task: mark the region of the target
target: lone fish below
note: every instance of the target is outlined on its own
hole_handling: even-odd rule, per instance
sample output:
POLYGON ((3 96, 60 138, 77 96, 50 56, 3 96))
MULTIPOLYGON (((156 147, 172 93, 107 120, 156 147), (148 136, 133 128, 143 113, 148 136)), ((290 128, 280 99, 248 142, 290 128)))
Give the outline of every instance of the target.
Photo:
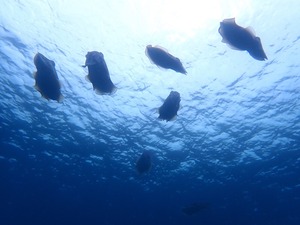
POLYGON ((142 174, 149 171, 151 167, 152 163, 151 156, 149 152, 148 151, 144 151, 139 158, 136 163, 136 169, 139 174, 142 174))
POLYGON ((210 204, 207 202, 197 202, 193 203, 189 205, 182 208, 182 212, 186 215, 190 216, 195 214, 201 212, 201 211, 206 209, 209 208, 210 204))

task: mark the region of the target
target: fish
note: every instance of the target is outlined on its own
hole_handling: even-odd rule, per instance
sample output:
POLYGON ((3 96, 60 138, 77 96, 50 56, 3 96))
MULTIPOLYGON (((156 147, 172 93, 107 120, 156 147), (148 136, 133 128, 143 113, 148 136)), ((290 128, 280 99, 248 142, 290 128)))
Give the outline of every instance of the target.
POLYGON ((92 51, 87 53, 85 65, 82 67, 88 67, 88 74, 85 79, 92 83, 93 87, 97 94, 111 94, 115 93, 116 89, 116 87, 111 80, 108 68, 105 61, 104 56, 102 52, 92 51))
POLYGON ((61 86, 55 67, 55 62, 46 58, 43 54, 39 53, 37 53, 34 58, 34 63, 36 67, 37 71, 34 73, 35 85, 35 89, 40 92, 43 97, 48 100, 50 99, 53 100, 60 102, 63 100, 63 96, 61 93, 61 86))
POLYGON ((159 112, 159 116, 158 118, 162 120, 170 121, 175 119, 177 115, 177 113, 180 107, 180 94, 176 91, 171 91, 169 95, 166 99, 163 104, 159 109, 158 112, 159 112))
POLYGON ((204 202, 200 203, 197 202, 193 203, 184 207, 183 207, 181 211, 186 215, 190 216, 200 212, 201 211, 208 208, 211 205, 207 202, 204 202))
POLYGON ((167 69, 171 69, 179 73, 186 74, 187 74, 187 72, 183 66, 179 58, 175 57, 169 53, 164 49, 163 48, 158 46, 152 47, 152 45, 147 45, 146 48, 145 52, 150 61, 159 67, 161 67, 167 69))
POLYGON ((236 50, 246 51, 255 59, 261 61, 267 60, 268 59, 263 49, 262 43, 260 38, 256 36, 253 29, 249 27, 248 28, 244 28, 236 24, 235 19, 236 18, 228 18, 230 19, 225 19, 221 22, 218 31, 224 40, 221 41, 227 44, 232 48, 236 50))
POLYGON ((152 162, 151 155, 149 151, 144 151, 140 156, 136 163, 136 169, 139 174, 142 174, 148 172, 151 168, 152 162))

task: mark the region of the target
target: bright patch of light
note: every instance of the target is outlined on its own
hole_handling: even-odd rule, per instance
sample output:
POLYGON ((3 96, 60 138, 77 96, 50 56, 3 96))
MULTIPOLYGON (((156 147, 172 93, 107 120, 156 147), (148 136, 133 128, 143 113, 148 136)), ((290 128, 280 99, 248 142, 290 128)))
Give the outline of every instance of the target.
POLYGON ((131 13, 137 10, 137 14, 139 17, 135 19, 142 24, 147 33, 152 34, 166 32, 173 33, 174 35, 178 34, 185 39, 194 36, 196 32, 204 28, 217 24, 225 18, 232 17, 237 17, 241 14, 245 14, 250 13, 251 5, 249 0, 240 1, 232 0, 211 0, 203 2, 194 0, 154 0, 150 1, 144 0, 131 0, 129 7, 129 12, 131 13))

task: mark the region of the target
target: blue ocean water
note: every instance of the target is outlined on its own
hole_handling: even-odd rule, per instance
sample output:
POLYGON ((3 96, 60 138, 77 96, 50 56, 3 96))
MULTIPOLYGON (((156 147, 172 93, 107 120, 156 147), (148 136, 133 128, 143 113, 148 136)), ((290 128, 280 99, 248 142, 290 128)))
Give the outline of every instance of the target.
POLYGON ((179 1, 163 0, 62 1, 58 0, 1 1, 0 16, 0 172, 0 225, 68 224, 135 225, 171 224, 178 225, 195 224, 241 225, 300 225, 300 62, 299 1, 259 0, 211 0, 202 5, 192 0, 179 1), (233 50, 223 43, 218 30, 221 20, 234 17, 242 27, 252 26, 262 42, 268 61, 256 61, 247 52, 233 50), (56 63, 56 69, 62 85, 63 102, 47 101, 35 89, 33 57, 38 51, 56 63), (112 80, 119 90, 112 95, 97 95, 85 77, 89 71, 83 67, 87 51, 101 51, 104 55, 112 80), (149 44, 162 46, 180 59, 187 71, 187 75, 161 69, 152 64, 145 54, 145 47, 149 44), (171 91, 178 91, 181 96, 181 105, 176 120, 168 122, 158 120, 158 109, 171 91), (135 171, 135 163, 144 150, 152 153, 152 168, 148 173, 140 175, 135 171), (194 203, 204 204, 208 206, 193 215, 185 215, 181 209, 194 203))

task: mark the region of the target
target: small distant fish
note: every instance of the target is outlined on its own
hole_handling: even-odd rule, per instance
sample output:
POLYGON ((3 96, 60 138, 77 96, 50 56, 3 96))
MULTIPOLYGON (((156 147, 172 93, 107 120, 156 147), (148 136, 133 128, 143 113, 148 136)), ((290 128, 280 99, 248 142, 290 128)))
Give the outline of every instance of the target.
POLYGON ((175 71, 183 74, 187 74, 187 73, 180 60, 167 52, 167 51, 162 48, 158 46, 152 47, 152 45, 147 45, 145 52, 147 57, 151 60, 150 61, 160 67, 167 69, 171 69, 175 71))
POLYGON ((35 83, 35 88, 40 92, 42 96, 48 100, 51 99, 60 102, 64 99, 61 93, 61 85, 58 78, 57 73, 55 69, 55 65, 54 61, 48 59, 43 55, 41 53, 37 53, 34 58, 34 63, 37 69, 38 70, 34 73, 35 83))
POLYGON ((139 174, 142 174, 149 171, 151 167, 152 163, 152 161, 151 157, 150 152, 146 151, 144 151, 137 161, 136 164, 136 169, 139 174))
POLYGON ((159 109, 159 117, 157 118, 168 121, 175 119, 177 115, 177 111, 179 110, 180 104, 180 95, 179 93, 175 91, 171 91, 169 95, 166 99, 163 104, 159 109))
POLYGON ((258 60, 263 61, 267 59, 267 57, 263 49, 262 44, 260 38, 255 36, 253 29, 249 27, 248 28, 244 28, 240 26, 236 25, 235 18, 231 18, 229 19, 225 19, 221 22, 218 31, 224 40, 221 41, 227 44, 232 48, 238 50, 246 50, 254 59, 258 60))
POLYGON ((200 212, 201 211, 208 208, 210 205, 210 204, 206 202, 200 203, 196 202, 182 208, 182 212, 187 215, 190 216, 200 212))
POLYGON ((115 92, 116 91, 116 87, 113 83, 110 78, 109 72, 105 61, 103 53, 95 51, 87 52, 85 65, 82 67, 88 67, 89 74, 85 78, 92 83, 93 87, 94 90, 99 94, 111 94, 115 92))

